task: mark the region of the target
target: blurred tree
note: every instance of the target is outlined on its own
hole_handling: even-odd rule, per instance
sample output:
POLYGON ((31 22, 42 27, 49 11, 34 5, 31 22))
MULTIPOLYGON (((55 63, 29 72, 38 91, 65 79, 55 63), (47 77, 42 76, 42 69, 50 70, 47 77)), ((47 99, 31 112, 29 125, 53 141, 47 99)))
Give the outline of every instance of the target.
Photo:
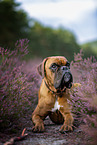
POLYGON ((3 0, 1 1, 0 2, 0 46, 4 47, 9 46, 7 47, 12 47, 14 43, 18 39, 25 37, 27 37, 27 32, 29 28, 27 14, 22 10, 18 10, 19 4, 14 1, 16 0, 3 0))
POLYGON ((97 54, 97 41, 94 42, 96 43, 88 43, 84 45, 79 46, 77 43, 75 35, 72 32, 61 27, 57 29, 54 29, 49 27, 45 27, 37 21, 33 19, 29 19, 27 15, 24 11, 19 8, 20 4, 15 2, 15 0, 0 0, 0 46, 3 47, 7 47, 12 48, 15 42, 19 39, 23 38, 27 38, 30 40, 29 45, 29 54, 27 55, 28 59, 34 57, 39 57, 43 58, 48 56, 57 55, 62 55, 68 58, 70 62, 72 59, 73 61, 74 52, 77 53, 79 52, 80 47, 85 48, 83 49, 86 57, 91 55, 92 54, 97 54))
POLYGON ((37 22, 35 22, 33 26, 32 28, 31 26, 30 37, 30 50, 31 54, 34 54, 34 56, 43 57, 43 58, 48 56, 55 55, 63 55, 67 57, 71 62, 72 58, 73 60, 74 52, 79 52, 79 48, 80 48, 76 41, 76 39, 73 33, 67 30, 61 28, 57 29, 54 29, 49 27, 45 27, 39 23, 37 22))
POLYGON ((0 2, 0 46, 12 48, 14 44, 18 39, 24 38, 28 38, 30 41, 29 46, 29 50, 28 59, 36 56, 37 57, 42 57, 42 58, 53 55, 63 55, 67 57, 70 61, 73 60, 74 52, 78 53, 80 48, 76 41, 76 39, 73 33, 68 30, 66 30, 63 28, 55 29, 48 27, 44 27, 43 25, 36 21, 32 19, 32 21, 31 22, 29 18, 28 20, 27 14, 22 10, 20 10, 19 5, 21 4, 16 3, 15 0, 3 0, 1 1, 0 2), (30 23, 30 27, 29 25, 30 23))
POLYGON ((93 56, 97 57, 97 40, 87 43, 81 45, 82 49, 83 49, 84 57, 88 57, 93 56))

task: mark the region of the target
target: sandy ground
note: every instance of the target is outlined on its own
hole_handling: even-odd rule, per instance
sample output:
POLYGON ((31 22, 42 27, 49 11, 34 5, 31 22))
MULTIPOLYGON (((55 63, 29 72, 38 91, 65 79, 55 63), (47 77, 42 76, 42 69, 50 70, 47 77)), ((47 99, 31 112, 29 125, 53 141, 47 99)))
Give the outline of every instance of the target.
POLYGON ((22 142, 18 142, 17 145, 66 145, 64 144, 69 145, 80 145, 89 144, 90 140, 89 142, 90 138, 80 129, 80 126, 73 130, 75 131, 63 134, 60 133, 59 130, 61 126, 62 125, 56 125, 51 122, 53 121, 49 121, 51 120, 47 117, 45 121, 44 120, 45 126, 45 132, 43 133, 33 133, 30 129, 32 128, 26 128, 30 131, 28 131, 29 136, 25 139, 27 140, 23 140, 22 142))
MULTIPOLYGON (((32 131, 32 127, 33 127, 31 119, 27 118, 27 120, 25 119, 21 121, 24 123, 22 127, 19 132, 19 135, 21 131, 22 133, 23 126, 26 127, 26 133, 28 133, 28 135, 24 140, 17 142, 15 142, 15 145, 88 145, 92 144, 93 145, 92 142, 92 138, 82 130, 82 125, 85 126, 82 122, 80 122, 77 120, 75 120, 74 124, 76 127, 73 132, 69 132, 62 134, 59 132, 59 130, 61 126, 62 125, 57 125, 52 122, 49 118, 50 117, 47 117, 44 122, 45 126, 45 131, 42 133, 33 133, 32 131)), ((2 134, 2 143, 0 145, 2 145, 3 142, 7 141, 12 137, 16 136, 16 134, 11 134, 7 135, 6 134, 4 138, 4 134, 2 134)), ((0 133, 0 137, 1 139, 1 135, 0 133)))

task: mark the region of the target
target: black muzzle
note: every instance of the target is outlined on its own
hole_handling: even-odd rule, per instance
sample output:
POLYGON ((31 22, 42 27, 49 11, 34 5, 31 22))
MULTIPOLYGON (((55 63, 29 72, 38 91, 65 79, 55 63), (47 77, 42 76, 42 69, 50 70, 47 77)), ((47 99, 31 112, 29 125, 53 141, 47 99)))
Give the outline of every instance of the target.
POLYGON ((71 73, 69 68, 65 66, 63 66, 55 73, 54 86, 57 90, 62 90, 65 86, 67 88, 71 88, 72 87, 73 77, 71 73))

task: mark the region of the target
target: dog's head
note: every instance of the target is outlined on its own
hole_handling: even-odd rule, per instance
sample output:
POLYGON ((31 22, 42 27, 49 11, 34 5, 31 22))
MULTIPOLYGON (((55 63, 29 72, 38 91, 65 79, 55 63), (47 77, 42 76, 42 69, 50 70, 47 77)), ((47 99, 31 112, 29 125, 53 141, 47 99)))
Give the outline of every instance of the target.
POLYGON ((52 86, 54 86, 54 88, 58 91, 60 91, 64 89, 64 87, 67 88, 71 88, 73 80, 72 73, 71 75, 70 68, 70 64, 65 57, 61 56, 55 56, 51 57, 48 57, 45 59, 43 61, 37 68, 40 75, 52 86))

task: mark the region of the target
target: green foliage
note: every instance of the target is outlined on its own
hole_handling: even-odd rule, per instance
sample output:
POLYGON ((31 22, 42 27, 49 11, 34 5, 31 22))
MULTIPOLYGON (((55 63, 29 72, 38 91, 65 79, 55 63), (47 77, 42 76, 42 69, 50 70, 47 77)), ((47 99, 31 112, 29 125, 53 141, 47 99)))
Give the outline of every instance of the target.
POLYGON ((16 0, 3 0, 1 1, 0 2, 0 46, 2 47, 6 47, 13 48, 14 41, 15 43, 17 39, 26 38, 27 38, 30 40, 29 47, 29 52, 28 59, 36 56, 37 57, 42 57, 42 58, 53 55, 62 55, 66 56, 70 61, 71 59, 72 61, 74 52, 76 52, 76 54, 79 50, 79 46, 76 42, 76 41, 75 37, 73 33, 67 30, 61 28, 57 29, 49 28, 50 27, 45 27, 38 22, 32 19, 33 20, 28 19, 27 15, 24 11, 19 9, 19 4, 14 1, 16 0), (33 23, 33 27, 28 25, 32 23, 33 23))
POLYGON ((27 29, 29 28, 28 23, 27 15, 24 11, 20 10, 18 10, 18 8, 19 4, 15 3, 14 0, 3 0, 1 1, 0 2, 0 46, 4 47, 8 46, 6 47, 13 47, 14 42, 16 42, 16 40, 24 37, 27 37, 27 29))
POLYGON ((30 54, 31 52, 34 56, 43 57, 59 55, 66 56, 70 61, 74 58, 73 57, 74 52, 79 52, 79 48, 80 48, 76 41, 75 37, 73 33, 67 30, 61 28, 57 29, 53 29, 49 27, 45 27, 39 23, 37 22, 35 22, 33 27, 31 28, 30 41, 31 39, 29 46, 30 44, 30 54))
POLYGON ((29 45, 29 54, 25 57, 26 60, 35 57, 39 57, 44 58, 48 56, 62 55, 63 56, 67 57, 69 61, 73 60, 74 53, 78 53, 80 48, 82 47, 83 49, 84 55, 85 57, 89 57, 91 55, 97 55, 97 41, 96 41, 93 43, 89 43, 79 46, 77 43, 75 35, 70 31, 63 28, 54 29, 49 27, 46 27, 41 24, 33 19, 29 19, 26 12, 25 12, 19 8, 20 4, 15 2, 15 0, 3 0, 1 1, 0 2, 0 46, 5 48, 7 47, 11 49, 13 49, 14 43, 19 39, 27 38, 30 40, 29 45))
POLYGON ((97 56, 97 40, 92 42, 91 42, 83 44, 82 46, 81 44, 82 50, 83 48, 84 57, 97 56))

